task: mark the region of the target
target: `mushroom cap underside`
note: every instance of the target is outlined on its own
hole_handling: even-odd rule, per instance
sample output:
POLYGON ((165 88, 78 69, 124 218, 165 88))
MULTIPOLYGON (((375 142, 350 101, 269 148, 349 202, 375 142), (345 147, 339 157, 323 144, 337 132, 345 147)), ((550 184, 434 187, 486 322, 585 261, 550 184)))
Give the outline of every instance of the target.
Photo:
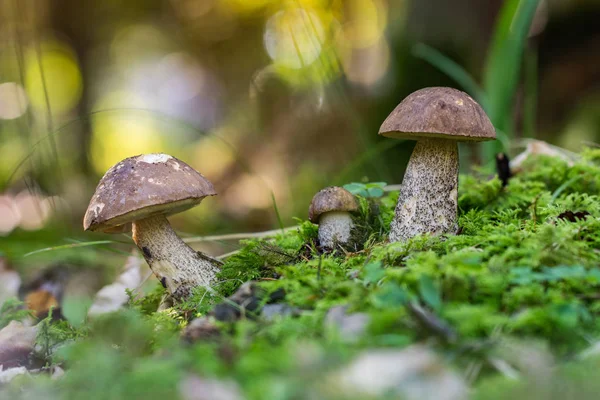
POLYGON ((353 212, 358 210, 358 203, 355 197, 348 191, 342 187, 332 186, 321 190, 312 199, 309 209, 309 220, 314 223, 317 223, 319 218, 323 213, 335 211, 340 211, 353 212))
POLYGON ((481 106, 467 94, 459 90, 446 87, 431 87, 418 90, 408 96, 393 110, 380 127, 379 134, 387 137, 416 140, 430 138, 437 138, 461 141, 484 141, 496 139, 495 129, 481 106))
POLYGON ((187 164, 169 155, 158 153, 134 156, 123 160, 109 169, 99 183, 86 211, 83 224, 85 230, 100 231, 110 233, 126 230, 117 228, 137 220, 159 215, 170 215, 184 211, 197 205, 207 196, 216 195, 213 184, 187 164))

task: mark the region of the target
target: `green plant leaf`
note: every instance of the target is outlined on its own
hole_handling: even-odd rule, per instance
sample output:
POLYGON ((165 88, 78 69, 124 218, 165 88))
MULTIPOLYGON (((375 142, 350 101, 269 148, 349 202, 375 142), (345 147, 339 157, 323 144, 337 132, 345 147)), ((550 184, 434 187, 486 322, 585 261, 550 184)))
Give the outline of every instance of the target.
POLYGON ((410 294, 404 289, 395 282, 389 282, 384 285, 379 292, 374 295, 373 301, 374 305, 378 308, 391 308, 400 306, 406 304, 411 298, 410 294))
POLYGON ((437 50, 423 43, 419 43, 413 47, 413 54, 418 57, 428 62, 454 80, 467 92, 473 96, 485 109, 488 102, 486 94, 472 76, 461 66, 437 50))
POLYGON ((383 189, 376 187, 372 188, 367 189, 368 197, 373 198, 378 198, 383 196, 384 194, 384 193, 383 189))
POLYGON ((361 183, 353 182, 351 183, 350 183, 343 185, 343 188, 354 194, 357 194, 359 191, 364 190, 366 189, 366 185, 361 183))
POLYGON ((381 262, 373 262, 368 264, 364 266, 363 271, 363 280, 368 283, 374 284, 381 280, 385 275, 385 271, 383 267, 381 262))
POLYGON ((441 296, 440 292, 430 277, 426 275, 422 275, 419 280, 419 293, 424 302, 434 310, 434 311, 439 312, 441 308, 442 304, 441 296))
MULTIPOLYGON (((488 98, 486 110, 495 128, 511 137, 513 132, 512 125, 512 113, 513 99, 519 79, 524 45, 527 38, 533 17, 538 6, 539 0, 507 0, 501 10, 494 34, 484 73, 483 86, 488 98)), ((486 159, 491 160, 495 153, 501 150, 501 143, 497 141, 486 143, 486 159)))
POLYGON ((555 281, 563 279, 583 279, 588 276, 587 272, 584 266, 580 265, 576 265, 572 266, 565 266, 547 267, 543 269, 544 275, 546 276, 548 281, 555 281))

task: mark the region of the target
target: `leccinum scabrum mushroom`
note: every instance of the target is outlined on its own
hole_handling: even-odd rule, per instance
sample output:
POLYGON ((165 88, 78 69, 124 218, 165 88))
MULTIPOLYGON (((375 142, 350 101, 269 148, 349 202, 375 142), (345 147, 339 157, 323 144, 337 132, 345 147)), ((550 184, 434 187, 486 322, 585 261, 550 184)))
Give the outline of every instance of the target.
POLYGON ((443 87, 432 87, 419 90, 406 97, 393 111, 382 124, 379 134, 390 138, 417 140, 403 179, 394 219, 391 224, 389 238, 392 242, 405 240, 424 233, 439 234, 449 233, 454 234, 457 230, 457 200, 459 161, 457 141, 482 141, 495 139, 495 131, 488 117, 478 103, 465 93, 455 89, 443 87))
POLYGON ((193 288, 199 286, 209 286, 218 270, 219 262, 191 248, 180 239, 170 225, 166 217, 183 211, 198 205, 205 197, 216 195, 213 185, 203 176, 185 163, 166 154, 143 154, 125 159, 109 169, 99 183, 87 209, 83 225, 85 230, 98 231, 112 233, 124 230, 132 222, 133 239, 154 273, 164 286, 176 299, 186 298, 193 288))
POLYGON ((335 187, 328 187, 318 192, 313 198, 309 210, 309 221, 319 224, 318 237, 321 246, 330 249, 335 248, 336 244, 345 244, 350 240, 353 223, 351 213, 358 210, 358 203, 354 196, 344 188, 335 187))

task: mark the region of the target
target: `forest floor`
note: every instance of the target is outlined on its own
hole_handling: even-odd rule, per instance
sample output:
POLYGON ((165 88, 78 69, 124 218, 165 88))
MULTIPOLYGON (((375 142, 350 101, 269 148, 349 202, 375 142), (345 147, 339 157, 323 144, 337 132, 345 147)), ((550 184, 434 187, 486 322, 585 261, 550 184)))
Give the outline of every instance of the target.
POLYGON ((271 237, 244 241, 240 251, 227 257, 213 289, 198 288, 189 300, 157 312, 164 290, 160 284, 144 295, 130 291, 126 306, 115 312, 103 314, 77 324, 50 316, 31 326, 9 321, 31 319, 16 300, 3 303, 0 320, 0 355, 8 350, 6 338, 20 338, 29 346, 28 365, 13 379, 0 380, 0 399, 267 399, 271 400, 314 399, 533 399, 596 398, 600 390, 600 325, 597 318, 600 310, 600 149, 584 150, 574 162, 544 155, 529 157, 504 188, 499 178, 477 173, 459 178, 459 234, 440 237, 420 236, 403 243, 388 243, 386 239, 398 193, 363 190, 352 243, 333 252, 324 252, 317 244, 317 225, 301 220, 297 228, 271 237))

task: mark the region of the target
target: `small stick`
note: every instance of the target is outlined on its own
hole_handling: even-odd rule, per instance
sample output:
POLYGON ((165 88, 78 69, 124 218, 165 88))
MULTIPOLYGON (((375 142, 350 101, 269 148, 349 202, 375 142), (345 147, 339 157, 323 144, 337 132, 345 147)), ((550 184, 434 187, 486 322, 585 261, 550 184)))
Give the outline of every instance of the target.
POLYGON ((220 261, 225 259, 240 252, 239 248, 238 250, 236 250, 220 255, 216 257, 215 258, 220 261))
POLYGON ((266 231, 260 232, 238 233, 218 235, 204 236, 193 237, 182 239, 187 243, 193 243, 210 241, 233 240, 237 240, 255 238, 259 238, 275 236, 279 234, 288 232, 300 228, 297 224, 296 226, 292 226, 282 229, 277 229, 266 231))

